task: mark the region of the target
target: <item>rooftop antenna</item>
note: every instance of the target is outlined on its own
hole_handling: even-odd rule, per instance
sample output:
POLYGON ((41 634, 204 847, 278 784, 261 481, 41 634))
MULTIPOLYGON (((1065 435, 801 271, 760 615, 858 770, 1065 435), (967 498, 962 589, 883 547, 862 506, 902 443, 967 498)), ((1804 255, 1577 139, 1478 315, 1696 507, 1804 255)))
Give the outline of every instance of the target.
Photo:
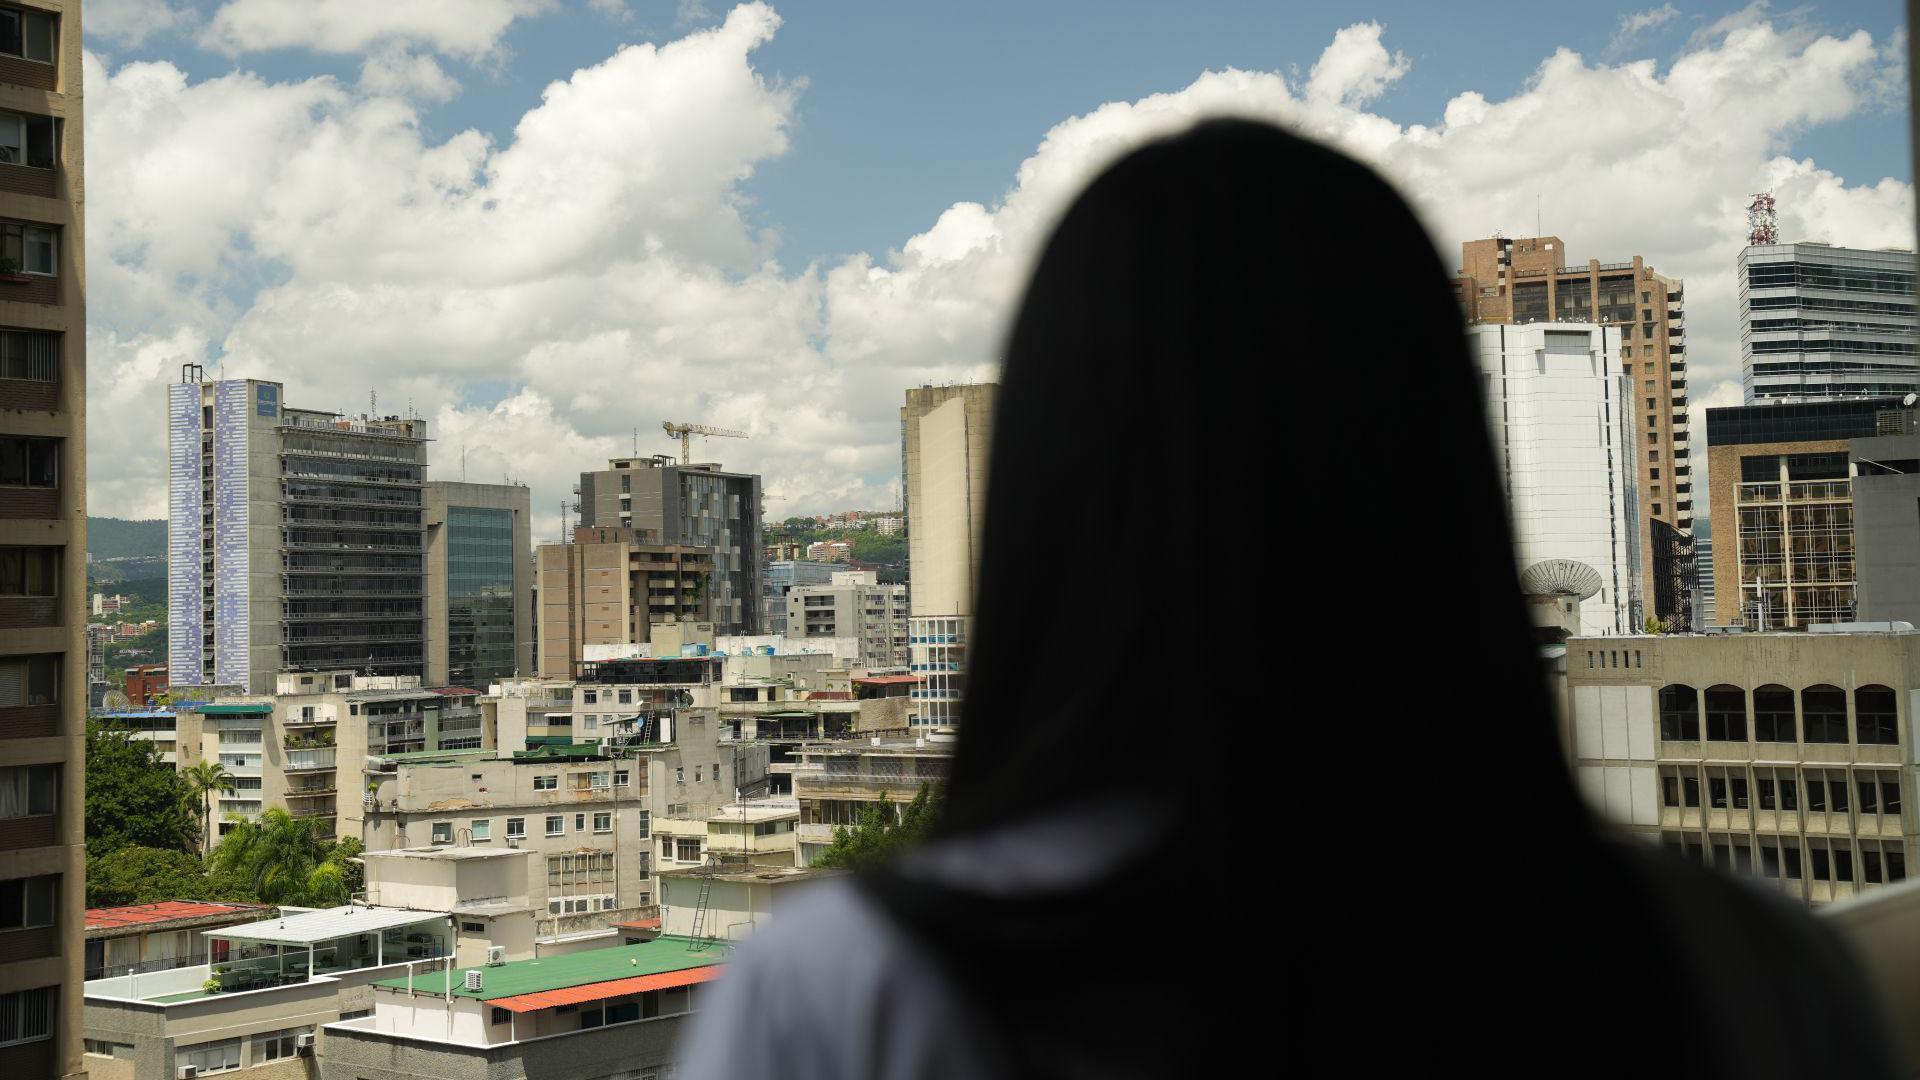
POLYGON ((375 391, 370 387, 369 394, 369 419, 377 415, 377 396, 375 391))
POLYGON ((1747 209, 1748 239, 1749 246, 1778 244, 1777 221, 1774 195, 1768 191, 1752 194, 1750 204, 1747 209))

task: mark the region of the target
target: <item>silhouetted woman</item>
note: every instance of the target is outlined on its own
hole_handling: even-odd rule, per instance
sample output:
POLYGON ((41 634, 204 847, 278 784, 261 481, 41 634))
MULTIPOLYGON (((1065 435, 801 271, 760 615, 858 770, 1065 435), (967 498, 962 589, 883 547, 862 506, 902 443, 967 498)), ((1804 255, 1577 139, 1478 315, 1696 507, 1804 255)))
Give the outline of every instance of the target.
POLYGON ((1012 334, 997 409, 968 698, 939 836, 883 872, 823 884, 742 949, 705 1004, 683 1056, 683 1077, 1423 1075, 1895 1076, 1872 1000, 1828 931, 1783 899, 1605 832, 1574 795, 1521 599, 1481 401, 1443 266, 1407 205, 1375 174, 1344 156, 1259 123, 1213 122, 1129 154, 1073 204, 1042 255, 1012 334))

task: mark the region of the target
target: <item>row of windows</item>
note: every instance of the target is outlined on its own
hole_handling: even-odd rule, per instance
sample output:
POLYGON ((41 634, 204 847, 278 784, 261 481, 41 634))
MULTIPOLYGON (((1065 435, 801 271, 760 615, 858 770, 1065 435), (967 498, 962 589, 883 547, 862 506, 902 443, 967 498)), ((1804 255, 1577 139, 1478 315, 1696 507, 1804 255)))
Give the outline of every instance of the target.
MULTIPOLYGON (((574 814, 574 832, 583 833, 589 831, 589 818, 592 833, 607 833, 613 830, 613 812, 581 812, 574 814)), ((477 842, 491 840, 492 819, 470 819, 467 824, 471 839, 477 842)), ((545 835, 551 837, 564 836, 567 831, 567 814, 544 816, 545 835)), ((451 821, 432 822, 431 833, 434 843, 449 843, 453 841, 455 823, 451 821)), ((505 818, 505 837, 510 840, 526 837, 526 817, 505 818)), ((644 838, 650 835, 650 811, 637 811, 640 837, 644 838)))
POLYGON ((1775 879, 1802 880, 1808 875, 1815 881, 1861 884, 1888 884, 1905 880, 1904 847, 1897 842, 1860 841, 1857 865, 1852 844, 1815 838, 1802 842, 1793 837, 1760 836, 1758 863, 1747 838, 1712 835, 1705 842, 1696 834, 1662 833, 1662 842, 1671 852, 1700 861, 1707 861, 1736 873, 1753 874, 1775 879))
POLYGON ((1771 288, 1797 285, 1801 286, 1903 294, 1911 297, 1914 290, 1914 276, 1911 272, 1836 266, 1816 263, 1787 262, 1759 264, 1748 266, 1748 285, 1757 288, 1771 288))
POLYGON ((1912 317, 1915 313, 1915 306, 1911 303, 1887 301, 1863 301, 1810 296, 1771 296, 1751 298, 1748 307, 1753 310, 1764 310, 1798 308, 1811 311, 1845 311, 1905 316, 1912 317))
POLYGON ((1915 355, 1915 345, 1910 342, 1886 342, 1836 338, 1819 341, 1808 341, 1799 339, 1777 340, 1758 340, 1751 343, 1751 352, 1755 354, 1788 353, 1815 353, 1915 355))
MULTIPOLYGON (((1810 812, 1899 815, 1903 805, 1898 775, 1886 771, 1857 774, 1850 784, 1845 771, 1808 769, 1802 779, 1792 768, 1755 768, 1751 784, 1743 769, 1709 768, 1704 788, 1705 806, 1714 809, 1785 811, 1796 812, 1803 807, 1810 812)), ((1687 768, 1664 768, 1661 775, 1662 805, 1672 808, 1701 808, 1703 793, 1701 778, 1687 768)))
MULTIPOLYGON (((1800 691, 1796 716, 1794 690, 1774 683, 1754 689, 1750 709, 1747 691, 1723 683, 1701 692, 1686 684, 1668 684, 1659 690, 1660 738, 1671 741, 1698 741, 1704 728, 1707 741, 1747 742, 1749 729, 1757 742, 1799 742, 1803 733, 1805 743, 1848 743, 1848 695, 1841 688, 1823 683, 1800 691)), ((1872 683, 1857 689, 1853 696, 1854 742, 1865 745, 1890 745, 1898 743, 1897 702, 1894 690, 1872 683)))

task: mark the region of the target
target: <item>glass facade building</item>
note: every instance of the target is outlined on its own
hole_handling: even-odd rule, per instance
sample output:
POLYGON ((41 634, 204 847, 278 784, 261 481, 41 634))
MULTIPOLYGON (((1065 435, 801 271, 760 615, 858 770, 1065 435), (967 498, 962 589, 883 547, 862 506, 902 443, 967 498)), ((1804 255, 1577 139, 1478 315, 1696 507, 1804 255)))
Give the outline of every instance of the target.
POLYGON ((456 506, 448 508, 446 554, 449 678, 455 685, 482 685, 516 673, 515 560, 513 510, 456 506))

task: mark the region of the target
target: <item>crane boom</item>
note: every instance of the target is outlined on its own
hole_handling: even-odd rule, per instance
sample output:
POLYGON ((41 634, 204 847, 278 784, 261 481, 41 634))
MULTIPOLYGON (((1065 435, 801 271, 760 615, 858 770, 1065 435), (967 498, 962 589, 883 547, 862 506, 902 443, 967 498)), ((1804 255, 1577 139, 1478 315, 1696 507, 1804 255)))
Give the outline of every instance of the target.
POLYGON ((681 444, 682 465, 687 465, 691 462, 690 436, 695 435, 746 438, 750 437, 747 432, 688 423, 679 423, 663 421, 663 430, 671 437, 679 437, 681 444))

